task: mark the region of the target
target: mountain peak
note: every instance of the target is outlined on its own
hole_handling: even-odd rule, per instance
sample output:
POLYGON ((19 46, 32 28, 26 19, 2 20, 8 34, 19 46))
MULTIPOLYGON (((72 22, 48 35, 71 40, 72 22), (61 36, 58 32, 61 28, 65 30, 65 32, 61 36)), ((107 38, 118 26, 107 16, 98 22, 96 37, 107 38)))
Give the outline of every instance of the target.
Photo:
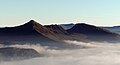
POLYGON ((22 25, 17 26, 13 27, 3 28, 0 30, 0 33, 3 34, 16 35, 36 35, 37 32, 37 34, 39 33, 35 30, 38 28, 42 28, 42 25, 38 23, 33 20, 30 20, 30 21, 22 25))
POLYGON ((34 20, 30 20, 30 21, 25 24, 29 24, 38 23, 34 20))
POLYGON ((37 22, 35 20, 30 20, 29 23, 37 22))
POLYGON ((77 26, 93 26, 95 25, 91 25, 84 23, 78 23, 74 25, 77 26))
POLYGON ((86 23, 85 23, 78 23, 76 24, 87 25, 86 23))
POLYGON ((30 20, 30 21, 22 25, 22 26, 31 27, 33 28, 35 26, 42 26, 42 25, 34 20, 30 20))
POLYGON ((97 27, 93 25, 91 25, 84 23, 77 23, 79 24, 75 24, 70 30, 69 28, 69 31, 79 33, 92 34, 96 34, 100 33, 101 34, 100 32, 109 32, 101 28, 97 27))

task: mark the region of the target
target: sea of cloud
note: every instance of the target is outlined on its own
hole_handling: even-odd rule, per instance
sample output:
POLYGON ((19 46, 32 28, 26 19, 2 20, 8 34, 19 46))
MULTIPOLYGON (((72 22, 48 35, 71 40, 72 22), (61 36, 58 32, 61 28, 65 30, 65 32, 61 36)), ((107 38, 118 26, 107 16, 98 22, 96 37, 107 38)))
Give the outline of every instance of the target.
MULTIPOLYGON (((59 50, 53 49, 49 49, 49 47, 48 46, 34 45, 10 45, 9 47, 27 48, 31 48, 36 50, 37 51, 41 54, 42 54, 46 55, 44 57, 40 57, 26 60, 14 61, 0 62, 0 65, 120 65, 120 43, 96 43, 98 42, 84 43, 75 41, 71 41, 67 40, 68 41, 64 41, 70 44, 74 44, 82 46, 85 46, 89 48, 77 49, 72 49, 74 50, 69 49, 59 50)), ((2 45, 0 45, 1 47, 5 47, 2 45)))

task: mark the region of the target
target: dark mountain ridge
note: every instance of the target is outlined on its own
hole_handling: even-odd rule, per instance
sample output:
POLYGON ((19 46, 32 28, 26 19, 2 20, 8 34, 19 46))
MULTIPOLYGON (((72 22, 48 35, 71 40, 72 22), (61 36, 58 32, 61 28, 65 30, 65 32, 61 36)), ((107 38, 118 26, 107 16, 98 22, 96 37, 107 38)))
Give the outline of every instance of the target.
POLYGON ((114 26, 110 27, 102 27, 100 28, 106 29, 110 31, 115 33, 120 34, 120 26, 114 26))
POLYGON ((68 33, 65 29, 64 30, 62 26, 58 25, 46 25, 45 27, 49 28, 51 30, 55 33, 62 34, 68 34, 68 33))
POLYGON ((31 21, 23 25, 18 26, 14 27, 10 27, 0 28, 0 33, 1 35, 6 34, 7 34, 10 35, 8 34, 13 35, 30 35, 34 34, 32 35, 36 34, 35 30, 34 29, 34 25, 36 22, 32 20, 31 21), (31 33, 30 34, 30 32, 31 32, 31 33))
POLYGON ((40 43, 42 45, 47 45, 45 44, 52 46, 54 45, 61 46, 62 43, 64 46, 64 40, 70 40, 75 41, 73 40, 84 42, 91 40, 89 41, 95 41, 102 42, 100 41, 104 42, 102 41, 111 42, 116 42, 120 40, 120 35, 119 35, 115 33, 113 33, 105 29, 91 25, 86 24, 84 23, 80 23, 76 24, 70 29, 66 30, 60 25, 48 25, 44 26, 38 23, 33 20, 29 21, 29 22, 19 26, 14 27, 10 27, 0 28, 0 42, 21 42, 21 41, 25 43, 40 43), (53 44, 50 44, 51 43, 53 44), (59 43, 61 44, 58 44, 59 43))
POLYGON ((120 40, 120 35, 117 34, 109 31, 105 29, 91 25, 90 25, 83 23, 79 23, 77 24, 70 29, 68 30, 67 31, 72 34, 75 33, 79 33, 84 35, 87 36, 87 39, 95 41, 103 41, 116 42, 120 40))
POLYGON ((1 42, 2 40, 5 41, 18 41, 16 40, 25 41, 31 41, 32 40, 33 41, 34 39, 38 40, 36 39, 42 39, 41 42, 45 42, 46 40, 50 42, 54 41, 50 39, 43 35, 44 32, 48 33, 47 32, 49 33, 48 30, 45 29, 42 25, 38 23, 33 20, 32 20, 27 23, 23 25, 15 27, 11 27, 1 28, 0 31, 0 37, 1 35, 0 40, 1 42), (39 32, 37 28, 37 27, 39 27, 39 32))
MULTIPOLYGON (((49 46, 53 48, 66 48, 74 46, 75 45, 69 44, 67 44, 63 41, 64 39, 61 33, 60 34, 59 36, 58 33, 56 33, 55 34, 55 30, 51 30, 53 28, 48 28, 44 26, 42 26, 42 25, 38 23, 33 20, 32 20, 27 23, 20 26, 12 27, 0 28, 0 42, 4 43, 2 44, 7 44, 12 43, 10 44, 14 43, 13 44, 18 42, 20 44, 27 44, 25 43, 30 44, 39 44, 43 46, 49 46)), ((60 28, 61 31, 61 28, 60 27, 57 28, 59 29, 60 28)), ((57 29, 56 30, 56 31, 59 32, 57 29)))

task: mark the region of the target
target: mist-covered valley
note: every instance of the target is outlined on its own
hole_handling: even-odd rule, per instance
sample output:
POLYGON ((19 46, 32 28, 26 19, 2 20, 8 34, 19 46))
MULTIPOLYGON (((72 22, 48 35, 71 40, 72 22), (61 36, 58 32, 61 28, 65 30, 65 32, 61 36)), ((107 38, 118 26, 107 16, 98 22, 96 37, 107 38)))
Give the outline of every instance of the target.
MULTIPOLYGON (((74 41, 69 41, 69 43, 77 44, 77 45, 86 47, 87 48, 77 49, 79 48, 75 49, 65 49, 59 50, 53 49, 49 49, 49 47, 45 47, 38 45, 10 45, 5 46, 1 45, 1 47, 10 47, 25 48, 34 49, 39 53, 43 55, 42 57, 37 57, 29 59, 19 60, 3 61, 0 62, 0 65, 9 65, 7 64, 12 65, 119 65, 120 63, 120 58, 119 60, 120 54, 120 43, 96 43, 98 42, 85 43, 74 41)), ((68 42, 67 40, 66 42, 68 42)))

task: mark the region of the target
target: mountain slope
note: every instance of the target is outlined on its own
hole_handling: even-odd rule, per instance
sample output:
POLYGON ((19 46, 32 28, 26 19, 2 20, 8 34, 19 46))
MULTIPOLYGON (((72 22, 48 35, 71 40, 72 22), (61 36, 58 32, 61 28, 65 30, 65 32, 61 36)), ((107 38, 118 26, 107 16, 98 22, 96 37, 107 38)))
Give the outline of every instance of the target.
POLYGON ((75 33, 77 33, 82 34, 86 36, 86 39, 94 41, 100 41, 113 42, 118 42, 120 39, 120 35, 113 33, 105 29, 102 29, 102 28, 91 25, 86 24, 84 23, 80 23, 82 24, 77 24, 70 29, 68 30, 67 31, 72 34, 75 33))
POLYGON ((112 32, 120 34, 120 26, 115 26, 111 27, 101 27, 108 30, 112 32))
POLYGON ((51 31, 47 28, 36 22, 32 20, 30 21, 29 22, 25 24, 20 26, 14 27, 1 28, 0 31, 0 42, 5 43, 6 41, 9 45, 9 43, 13 43, 14 45, 14 43, 23 44, 39 44, 43 46, 50 46, 51 48, 56 47, 63 48, 61 47, 68 45, 62 42, 60 42, 54 39, 58 37, 51 31))
MULTIPOLYGON (((57 34, 52 30, 51 29, 41 25, 41 24, 38 23, 33 20, 32 20, 27 23, 26 24, 15 27, 11 27, 1 28, 0 31, 0 43, 7 44, 11 43, 12 44, 39 44, 43 46, 47 46, 51 48, 58 48, 62 49, 67 48, 72 48, 72 47, 77 45, 69 44, 68 44, 63 41, 64 39, 63 37, 59 37, 61 36, 57 34)), ((57 30, 56 30, 56 31, 61 32, 57 30)))
POLYGON ((0 41, 17 41, 18 40, 19 41, 20 40, 20 41, 25 41, 26 43, 27 41, 31 41, 31 40, 34 42, 37 40, 38 42, 39 40, 37 40, 38 38, 42 40, 40 42, 46 42, 46 39, 47 41, 52 42, 53 41, 45 36, 44 36, 44 34, 50 33, 49 34, 53 34, 47 30, 46 28, 44 28, 42 25, 32 20, 25 24, 24 25, 18 26, 17 27, 6 27, 6 28, 2 28, 0 29, 0 35, 1 37, 0 37, 0 41), (38 31, 38 28, 39 28, 39 31, 38 31), (36 40, 34 41, 35 38, 36 40), (43 34, 43 33, 45 33, 43 34), (33 39, 33 40, 32 39, 33 39))
POLYGON ((68 32, 67 31, 63 29, 64 28, 59 25, 46 25, 45 27, 49 28, 51 30, 55 33, 62 34, 68 34, 68 32))
POLYGON ((75 35, 73 34, 72 36, 69 32, 68 34, 68 30, 67 32, 61 25, 46 25, 48 26, 44 26, 48 28, 55 33, 58 38, 57 40, 60 41, 64 40, 62 41, 68 40, 75 41, 86 42, 86 40, 85 40, 83 35, 79 34, 75 35))

